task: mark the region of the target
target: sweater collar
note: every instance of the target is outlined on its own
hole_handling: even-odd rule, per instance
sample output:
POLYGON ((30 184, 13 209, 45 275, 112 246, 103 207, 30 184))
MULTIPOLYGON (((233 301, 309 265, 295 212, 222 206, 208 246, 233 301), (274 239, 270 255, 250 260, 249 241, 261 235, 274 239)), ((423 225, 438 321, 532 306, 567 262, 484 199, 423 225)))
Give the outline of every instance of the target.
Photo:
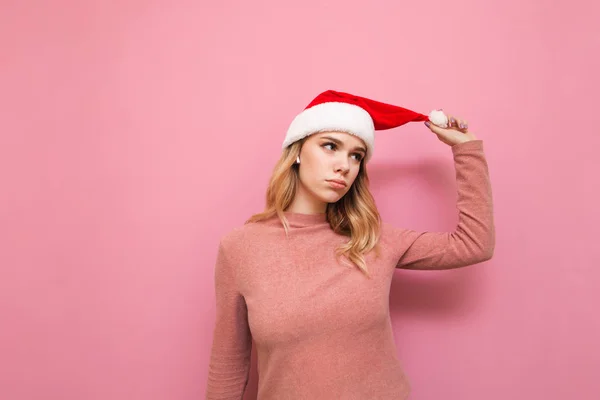
POLYGON ((303 227, 324 224, 328 222, 326 213, 312 214, 299 213, 295 212, 284 211, 284 214, 287 219, 289 223, 290 227, 303 227))

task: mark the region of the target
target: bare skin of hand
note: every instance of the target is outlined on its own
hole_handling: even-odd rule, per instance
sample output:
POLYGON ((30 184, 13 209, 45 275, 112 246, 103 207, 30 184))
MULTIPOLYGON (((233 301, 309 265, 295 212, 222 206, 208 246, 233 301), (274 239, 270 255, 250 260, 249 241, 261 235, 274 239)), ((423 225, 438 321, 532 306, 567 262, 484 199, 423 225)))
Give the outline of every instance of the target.
POLYGON ((478 139, 472 133, 468 132, 468 125, 466 121, 448 114, 448 128, 441 128, 428 121, 425 124, 432 132, 436 134, 438 139, 444 143, 450 146, 468 141, 474 140, 478 139))

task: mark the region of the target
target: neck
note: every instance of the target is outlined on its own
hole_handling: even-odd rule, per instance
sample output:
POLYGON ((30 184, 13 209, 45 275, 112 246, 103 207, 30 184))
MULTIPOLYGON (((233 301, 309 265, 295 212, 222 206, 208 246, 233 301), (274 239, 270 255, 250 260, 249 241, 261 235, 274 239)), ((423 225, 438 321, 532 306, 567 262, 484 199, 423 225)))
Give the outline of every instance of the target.
POLYGON ((304 214, 322 214, 326 212, 328 203, 322 201, 315 198, 305 191, 304 187, 300 184, 297 190, 291 203, 286 210, 290 212, 304 214))

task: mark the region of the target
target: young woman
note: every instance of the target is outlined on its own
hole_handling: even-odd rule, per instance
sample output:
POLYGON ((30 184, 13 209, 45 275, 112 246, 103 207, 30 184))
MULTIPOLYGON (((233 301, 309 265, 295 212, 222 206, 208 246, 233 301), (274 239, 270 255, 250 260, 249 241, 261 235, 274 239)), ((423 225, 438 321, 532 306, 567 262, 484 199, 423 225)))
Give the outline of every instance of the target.
POLYGON ((452 117, 432 125, 433 118, 398 107, 341 92, 327 91, 319 95, 292 122, 283 144, 283 153, 274 170, 266 195, 266 209, 221 238, 215 270, 216 316, 206 399, 242 399, 248 381, 252 341, 256 346, 258 361, 258 400, 407 399, 410 392, 410 385, 397 357, 389 311, 389 291, 394 269, 450 269, 475 264, 492 258, 495 242, 490 181, 482 141, 475 138, 463 120, 452 117), (374 131, 396 127, 410 121, 422 121, 444 143, 451 146, 457 177, 459 221, 455 232, 421 232, 395 227, 381 221, 373 198, 369 190, 366 164, 373 152, 374 131))

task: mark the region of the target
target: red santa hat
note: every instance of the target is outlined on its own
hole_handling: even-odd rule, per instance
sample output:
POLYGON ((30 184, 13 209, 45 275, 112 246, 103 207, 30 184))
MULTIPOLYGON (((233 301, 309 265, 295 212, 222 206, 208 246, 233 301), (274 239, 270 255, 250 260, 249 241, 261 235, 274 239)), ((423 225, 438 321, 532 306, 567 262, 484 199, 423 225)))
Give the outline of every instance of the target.
POLYGON ((367 147, 367 153, 365 157, 365 162, 371 158, 374 148, 374 131, 394 128, 415 121, 429 121, 441 127, 447 127, 447 118, 441 110, 432 111, 429 116, 400 107, 376 101, 362 97, 332 90, 328 90, 318 95, 301 113, 296 116, 290 125, 283 143, 283 148, 305 137, 315 133, 326 131, 338 131, 352 134, 362 139, 367 147))

